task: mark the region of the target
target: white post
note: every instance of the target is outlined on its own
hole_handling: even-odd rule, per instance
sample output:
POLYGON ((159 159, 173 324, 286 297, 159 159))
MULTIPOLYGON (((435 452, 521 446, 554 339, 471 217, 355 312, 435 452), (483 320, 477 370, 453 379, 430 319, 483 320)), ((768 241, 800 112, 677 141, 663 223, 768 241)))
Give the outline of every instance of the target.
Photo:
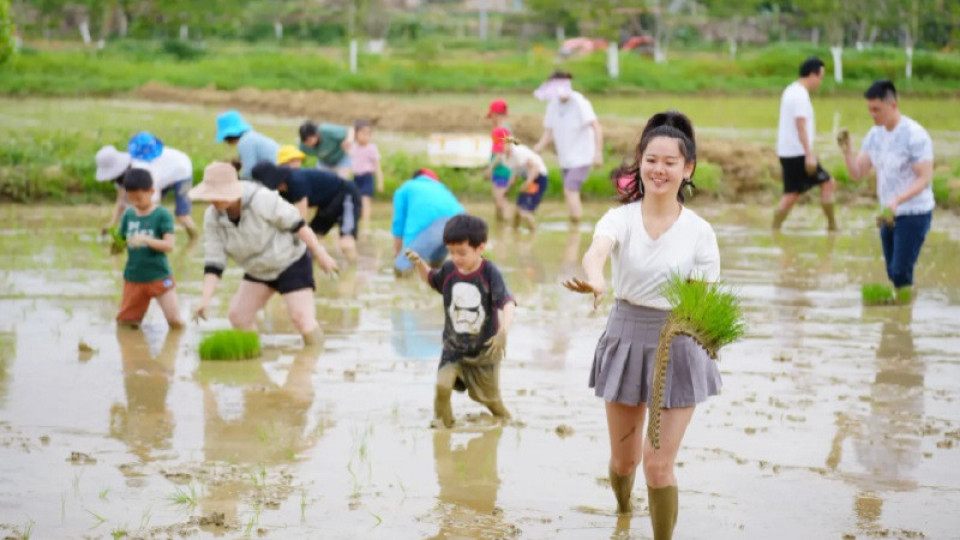
POLYGON ((479 15, 479 30, 478 32, 480 40, 486 40, 488 36, 488 16, 487 11, 488 5, 487 0, 481 0, 481 3, 479 15))
POLYGON ((187 40, 189 36, 189 32, 188 27, 186 24, 181 24, 180 28, 179 29, 179 38, 182 40, 187 40))
POLYGON ((834 76, 835 80, 838 84, 843 82, 842 57, 843 47, 831 46, 830 49, 833 58, 834 64, 834 76))
POLYGON ((611 41, 607 50, 607 70, 610 77, 615 79, 619 77, 619 56, 618 45, 615 41, 611 41))
POLYGON ((907 57, 905 71, 905 75, 908 80, 912 78, 912 64, 913 54, 914 50, 912 46, 906 46, 906 55, 907 57))
POLYGON ((124 11, 118 8, 118 33, 121 38, 126 37, 128 29, 128 19, 124 11))
POLYGON ((654 44, 654 59, 655 63, 665 63, 667 60, 667 53, 665 49, 661 45, 660 41, 656 40, 654 44))
POLYGON ((730 56, 731 60, 735 60, 737 52, 738 47, 737 38, 732 36, 728 38, 729 44, 729 48, 730 56))
POLYGON ((356 39, 351 39, 349 46, 349 65, 351 74, 357 72, 357 65, 358 43, 356 39))
POLYGON ((91 42, 91 38, 89 28, 88 20, 84 20, 79 23, 79 30, 81 34, 84 44, 89 45, 91 42))
POLYGON ((276 21, 274 25, 275 35, 276 39, 279 41, 283 39, 283 25, 280 21, 276 21))
POLYGON ((565 39, 565 30, 563 26, 558 24, 555 28, 555 33, 557 42, 561 43, 566 40, 565 39))

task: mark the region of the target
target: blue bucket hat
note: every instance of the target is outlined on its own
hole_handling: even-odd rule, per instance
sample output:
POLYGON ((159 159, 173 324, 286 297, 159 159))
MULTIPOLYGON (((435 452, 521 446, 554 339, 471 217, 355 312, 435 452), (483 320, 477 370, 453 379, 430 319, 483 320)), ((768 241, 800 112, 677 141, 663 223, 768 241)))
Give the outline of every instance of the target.
POLYGON ((226 137, 238 137, 248 130, 252 129, 250 125, 245 121, 238 111, 234 110, 230 110, 221 114, 217 118, 217 127, 216 142, 223 142, 226 137))
POLYGON ((151 133, 147 132, 139 132, 130 139, 128 145, 128 151, 133 159, 149 162, 160 156, 163 150, 164 146, 161 140, 151 133))

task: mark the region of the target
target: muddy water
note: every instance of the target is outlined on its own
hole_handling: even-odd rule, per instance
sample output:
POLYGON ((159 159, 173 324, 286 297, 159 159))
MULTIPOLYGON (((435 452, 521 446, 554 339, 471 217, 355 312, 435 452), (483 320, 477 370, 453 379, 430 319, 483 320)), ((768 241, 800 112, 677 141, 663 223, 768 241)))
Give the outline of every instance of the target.
MULTIPOLYGON (((556 204, 543 207, 544 227, 534 236, 493 230, 490 255, 501 267, 520 305, 502 374, 503 394, 516 422, 500 427, 464 396, 453 397, 458 428, 438 431, 428 428, 442 319, 440 298, 415 281, 396 282, 389 271, 391 249, 385 216, 363 246, 358 265, 336 283, 320 278, 316 303, 327 336, 321 351, 303 351, 280 302, 272 302, 259 322, 266 346, 262 361, 226 364, 199 362, 195 346, 204 331, 227 326, 225 305, 241 274, 228 270, 211 321, 170 334, 157 307, 151 308, 143 332, 114 329, 122 260, 110 257, 96 235, 107 207, 28 207, 0 206, 0 538, 29 530, 33 538, 107 537, 124 532, 134 537, 166 537, 193 532, 194 537, 347 538, 650 538, 643 488, 636 489, 639 510, 632 523, 618 522, 606 477, 607 441, 602 405, 586 387, 587 370, 610 303, 595 314, 588 299, 560 289, 558 280, 577 271, 577 260, 589 242, 589 227, 569 231, 556 204)), ((749 323, 749 335, 722 353, 723 394, 700 407, 686 436, 678 471, 682 495, 677 538, 955 537, 960 527, 960 387, 960 272, 960 220, 942 213, 937 216, 917 272, 918 300, 912 308, 861 308, 858 285, 884 277, 871 216, 864 210, 843 215, 844 232, 831 237, 819 231, 822 219, 814 207, 800 207, 781 236, 767 232, 768 210, 754 206, 703 207, 698 209, 716 225, 727 279, 741 290, 749 323)), ((200 289, 202 249, 181 243, 171 258, 184 311, 196 303, 200 289)), ((597 217, 604 206, 593 205, 588 214, 597 217)))

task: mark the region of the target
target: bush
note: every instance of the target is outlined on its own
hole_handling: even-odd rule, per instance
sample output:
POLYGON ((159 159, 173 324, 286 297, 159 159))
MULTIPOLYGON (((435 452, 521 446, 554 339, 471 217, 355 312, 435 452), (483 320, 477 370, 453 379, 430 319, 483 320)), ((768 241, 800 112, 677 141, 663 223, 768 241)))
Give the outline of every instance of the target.
POLYGON ((0 0, 0 65, 4 64, 14 52, 14 26, 12 16, 12 12, 9 0, 0 0))

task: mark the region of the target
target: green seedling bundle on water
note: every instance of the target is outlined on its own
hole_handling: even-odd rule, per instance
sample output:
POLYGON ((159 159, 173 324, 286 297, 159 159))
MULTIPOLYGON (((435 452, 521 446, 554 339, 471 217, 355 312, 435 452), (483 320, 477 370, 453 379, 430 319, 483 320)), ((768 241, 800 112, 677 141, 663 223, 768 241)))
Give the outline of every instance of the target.
POLYGON ((886 284, 868 283, 861 286, 862 300, 863 304, 868 306, 881 305, 889 305, 895 303, 895 296, 893 288, 886 284))
POLYGON ((199 355, 202 360, 241 360, 257 358, 261 355, 261 348, 259 336, 256 332, 232 329, 216 331, 206 336, 199 345, 199 355))
POLYGON ((743 335, 745 328, 739 299, 722 284, 687 280, 675 274, 665 285, 663 292, 673 309, 661 332, 657 351, 651 399, 649 403, 650 417, 648 428, 648 437, 654 448, 660 449, 660 424, 663 398, 672 340, 681 335, 690 335, 715 361, 720 348, 737 340, 743 335))

